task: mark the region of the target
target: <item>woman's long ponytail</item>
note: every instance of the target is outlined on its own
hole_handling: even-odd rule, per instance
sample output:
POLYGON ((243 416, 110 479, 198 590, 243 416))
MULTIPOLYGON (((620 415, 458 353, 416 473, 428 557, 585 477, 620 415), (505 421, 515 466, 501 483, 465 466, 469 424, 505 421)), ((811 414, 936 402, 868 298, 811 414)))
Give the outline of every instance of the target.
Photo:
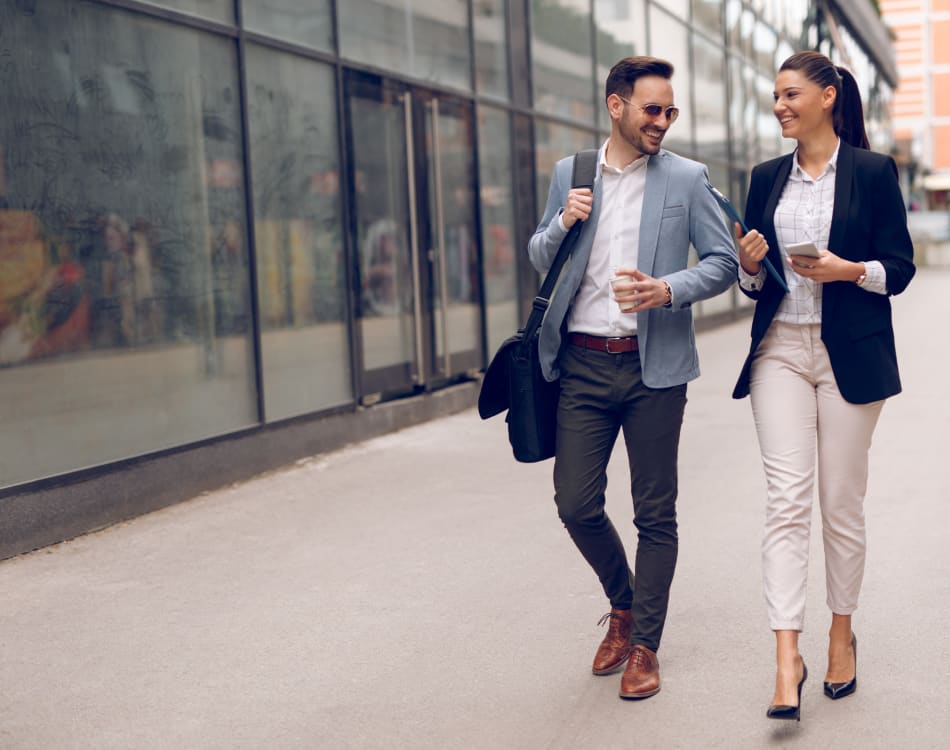
POLYGON ((852 146, 869 150, 870 146, 864 123, 863 107, 857 83, 852 74, 846 69, 838 66, 836 70, 840 77, 841 81, 834 110, 834 118, 835 130, 840 137, 852 146))

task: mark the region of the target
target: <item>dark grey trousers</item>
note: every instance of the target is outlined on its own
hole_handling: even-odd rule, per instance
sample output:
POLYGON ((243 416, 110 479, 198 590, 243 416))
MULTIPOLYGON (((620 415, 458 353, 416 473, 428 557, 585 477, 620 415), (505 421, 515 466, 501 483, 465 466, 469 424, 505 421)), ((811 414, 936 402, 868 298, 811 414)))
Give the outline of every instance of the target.
POLYGON ((650 389, 642 384, 639 352, 611 354, 568 345, 560 358, 561 388, 554 473, 555 499, 560 517, 579 550, 597 574, 613 609, 632 609, 631 641, 657 651, 661 640, 678 550, 676 513, 678 444, 686 401, 686 384, 665 389, 650 389), (638 541, 633 576, 620 538, 605 511, 606 468, 620 429, 624 436, 631 476, 631 488, 638 541))

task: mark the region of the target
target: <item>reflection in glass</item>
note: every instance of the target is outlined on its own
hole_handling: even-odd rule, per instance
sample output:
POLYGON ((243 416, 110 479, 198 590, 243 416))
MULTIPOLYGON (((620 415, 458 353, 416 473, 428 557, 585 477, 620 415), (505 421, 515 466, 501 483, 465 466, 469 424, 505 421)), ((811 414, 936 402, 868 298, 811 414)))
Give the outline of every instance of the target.
POLYGON ((537 109, 550 114, 590 123, 594 118, 593 54, 590 31, 592 21, 590 11, 578 8, 578 3, 567 0, 531 0, 531 23, 532 77, 534 104, 537 109))
POLYGON ((598 125, 605 129, 610 129, 610 121, 605 102, 604 85, 610 70, 614 64, 625 57, 646 54, 646 13, 643 0, 627 0, 618 3, 614 0, 596 0, 595 6, 596 34, 596 54, 597 62, 596 75, 597 107, 598 125))
POLYGON ((722 29, 721 12, 723 4, 723 0, 691 0, 692 6, 692 21, 694 26, 703 30, 713 35, 717 38, 721 38, 722 29))
POLYGON ((778 42, 775 54, 775 62, 773 70, 776 75, 784 61, 794 54, 795 50, 788 42, 783 39, 778 42))
POLYGON ((228 23, 234 23, 234 0, 149 0, 157 5, 162 5, 173 9, 206 17, 228 23))
POLYGON ((407 148, 406 107, 408 95, 391 89, 366 87, 349 95, 349 119, 354 147, 352 164, 355 205, 360 300, 359 309, 363 369, 368 371, 400 367, 406 380, 419 375, 416 359, 413 300, 416 293, 412 270, 407 148))
POLYGON ((474 21, 476 76, 476 86, 479 93, 507 100, 509 95, 507 39, 506 6, 505 0, 484 0, 475 4, 473 9, 474 21))
POLYGON ((689 21, 690 4, 690 0, 663 0, 662 5, 664 9, 678 18, 684 21, 689 21))
POLYGON ((511 335, 519 326, 517 303, 516 250, 514 246, 514 215, 511 191, 513 176, 509 119, 505 112, 482 106, 480 110, 478 132, 480 160, 479 169, 481 192, 480 200, 483 244, 483 274, 485 283, 488 353, 493 354, 504 339, 511 335))
POLYGON ((778 39, 774 31, 769 27, 760 21, 756 21, 753 38, 754 60, 759 70, 771 75, 775 75, 774 61, 775 51, 777 47, 778 39))
POLYGON ((724 26, 727 42, 730 48, 730 53, 735 54, 741 50, 741 36, 740 22, 743 10, 742 0, 725 0, 724 26))
POLYGON ((694 32, 693 56, 696 73, 695 80, 696 135, 698 152, 704 161, 715 159, 728 159, 726 100, 726 89, 724 71, 724 50, 694 32))
POLYGON ((655 5, 650 5, 651 54, 665 59, 672 63, 674 67, 672 82, 676 101, 680 109, 680 116, 674 125, 670 127, 663 141, 663 147, 667 149, 688 157, 693 155, 692 129, 694 113, 690 104, 692 75, 689 63, 689 33, 686 26, 660 10, 655 5))
POLYGON ((280 39, 323 50, 331 51, 333 42, 332 27, 331 0, 310 0, 306 3, 299 0, 243 0, 243 25, 247 29, 270 35, 280 39))
POLYGON ((335 101, 335 82, 332 68, 293 56, 248 45, 249 120, 254 193, 257 270, 265 412, 268 421, 342 404, 352 399, 347 327, 345 323, 346 301, 335 101))
POLYGON ((558 124, 539 119, 536 123, 536 195, 538 210, 542 211, 546 203, 555 164, 559 159, 570 156, 583 149, 597 148, 602 144, 598 137, 587 131, 558 124))
POLYGON ((753 163, 755 156, 756 133, 755 128, 756 104, 752 83, 754 76, 750 68, 746 66, 737 58, 730 57, 728 62, 731 88, 729 104, 729 116, 731 131, 732 157, 734 162, 743 166, 753 163))
POLYGON ((430 245, 435 251, 432 255, 433 302, 437 313, 435 317, 435 371, 446 377, 468 368, 461 367, 460 355, 481 350, 481 319, 479 306, 478 251, 475 215, 475 192, 474 136, 469 108, 445 100, 426 101, 426 143, 427 147, 430 245))
POLYGON ((764 161, 779 155, 783 148, 781 131, 774 114, 774 78, 760 75, 756 79, 758 110, 757 129, 759 141, 759 160, 764 161))
POLYGON ((95 4, 48 0, 29 14, 9 14, 2 32, 19 52, 0 67, 4 106, 0 111, 0 148, 5 195, 0 196, 0 413, 0 484, 10 484, 178 445, 253 424, 257 419, 251 348, 243 160, 236 53, 232 42, 95 4))
POLYGON ((753 12, 747 8, 743 8, 738 24, 739 34, 738 45, 741 50, 750 61, 754 61, 755 56, 753 44, 753 38, 756 25, 756 20, 753 12))
MULTIPOLYGON (((803 32, 809 12, 811 4, 811 0, 784 0, 781 4, 783 19, 783 30, 794 39, 798 39, 803 32)), ((808 49, 810 45, 803 43, 807 40, 802 39, 801 42, 795 45, 796 49, 808 49)), ((809 25, 813 29, 814 25, 809 25)))
POLYGON ((401 0, 397 3, 387 0, 347 0, 336 5, 340 26, 340 51, 344 57, 415 77, 467 90, 471 88, 469 45, 468 0, 401 0))

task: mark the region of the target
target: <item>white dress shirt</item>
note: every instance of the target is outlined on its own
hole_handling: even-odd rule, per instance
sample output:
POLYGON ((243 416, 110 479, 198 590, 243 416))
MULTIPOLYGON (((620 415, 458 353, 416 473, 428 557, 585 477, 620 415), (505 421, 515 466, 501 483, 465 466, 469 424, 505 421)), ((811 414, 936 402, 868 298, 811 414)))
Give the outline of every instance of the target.
POLYGON ((608 337, 628 336, 635 335, 637 330, 637 312, 622 313, 612 294, 610 279, 617 267, 637 267, 640 224, 649 156, 640 157, 620 170, 606 163, 607 142, 600 149, 599 162, 601 177, 601 191, 599 215, 589 261, 568 318, 568 331, 608 337))
MULTIPOLYGON (((785 249, 788 245, 810 241, 819 249, 827 248, 834 205, 837 160, 841 140, 822 173, 814 179, 800 167, 796 149, 792 168, 775 211, 774 222, 777 238, 785 266, 785 277, 789 291, 783 298, 776 312, 775 320, 802 325, 821 322, 822 284, 799 275, 793 269, 785 249)), ((880 261, 868 261, 864 263, 867 276, 861 286, 867 291, 886 295, 886 272, 880 261)), ((757 275, 749 274, 739 265, 739 283, 746 290, 762 289, 766 274, 764 264, 757 275)))

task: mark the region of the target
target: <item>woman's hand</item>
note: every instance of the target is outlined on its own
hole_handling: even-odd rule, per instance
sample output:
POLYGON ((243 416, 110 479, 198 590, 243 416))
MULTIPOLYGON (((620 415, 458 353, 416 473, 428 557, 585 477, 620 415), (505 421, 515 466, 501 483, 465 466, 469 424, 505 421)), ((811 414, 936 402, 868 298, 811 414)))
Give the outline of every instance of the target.
POLYGON ((791 268, 799 275, 817 282, 848 281, 856 281, 865 271, 864 264, 850 261, 843 259, 826 249, 820 249, 818 258, 806 256, 793 255, 788 257, 791 268))
POLYGON ((761 269, 761 262, 768 253, 768 245, 763 235, 756 230, 751 230, 747 233, 743 233, 741 225, 736 221, 734 228, 736 239, 738 243, 739 259, 742 268, 750 275, 757 275, 761 269))

